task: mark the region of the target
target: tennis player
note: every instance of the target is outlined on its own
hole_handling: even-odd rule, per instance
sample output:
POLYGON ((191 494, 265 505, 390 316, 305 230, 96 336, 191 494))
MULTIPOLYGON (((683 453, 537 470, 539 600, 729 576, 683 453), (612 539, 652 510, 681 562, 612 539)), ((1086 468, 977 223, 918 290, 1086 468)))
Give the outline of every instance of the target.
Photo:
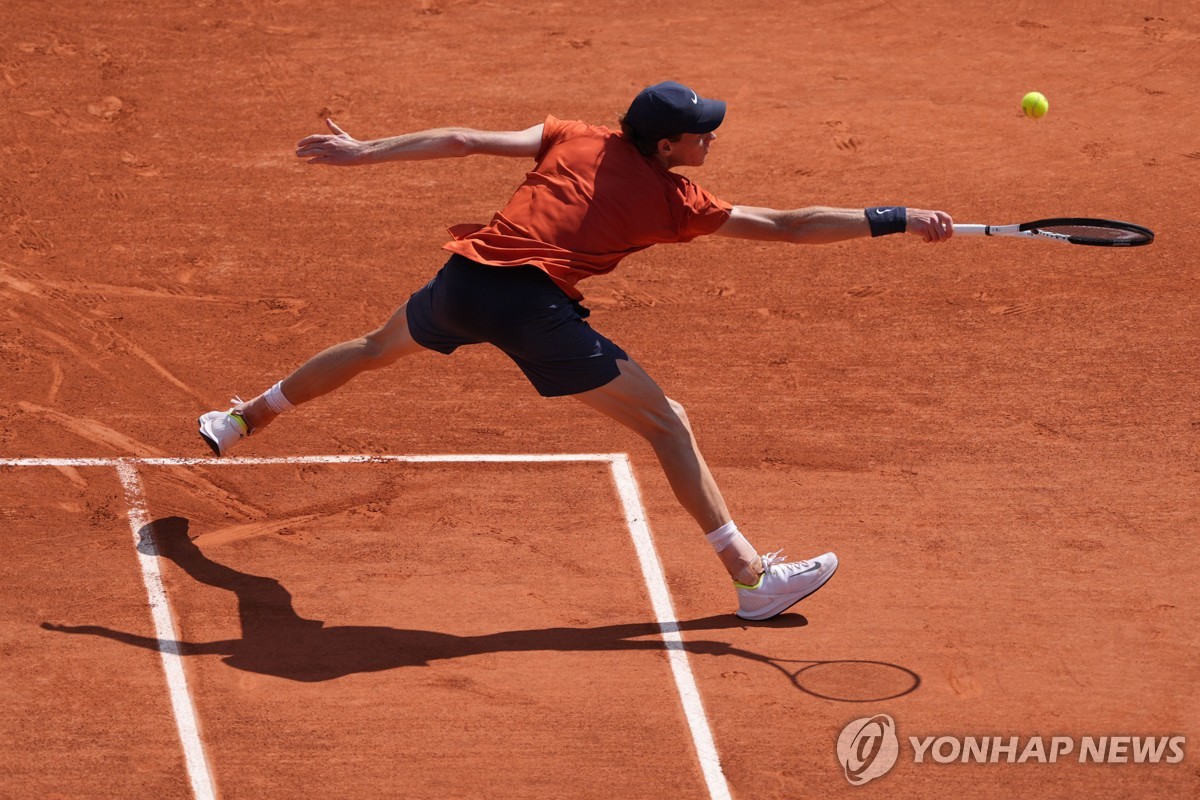
POLYGON ((589 326, 578 283, 587 277, 611 272, 624 257, 658 243, 684 242, 706 235, 811 244, 898 233, 914 234, 927 242, 941 242, 953 235, 952 220, 945 212, 890 206, 863 209, 814 207, 786 210, 730 205, 673 170, 704 165, 726 111, 725 102, 702 97, 679 83, 665 82, 644 89, 632 101, 618 131, 552 117, 523 131, 495 132, 461 128, 436 129, 371 141, 356 140, 328 119, 329 132, 301 139, 295 155, 317 165, 351 166, 485 154, 535 160, 533 166, 506 206, 487 224, 452 227, 446 264, 377 330, 319 353, 264 393, 229 410, 207 412, 199 418, 200 434, 217 455, 224 455, 243 437, 258 433, 280 415, 340 387, 362 372, 387 366, 406 356, 430 350, 447 354, 464 345, 488 342, 510 356, 542 396, 571 396, 640 434, 651 445, 679 502, 700 527, 736 585, 739 617, 759 621, 779 614, 827 583, 839 564, 833 552, 790 563, 778 552, 759 555, 733 522, 716 483, 697 446, 686 414, 624 350, 589 326))

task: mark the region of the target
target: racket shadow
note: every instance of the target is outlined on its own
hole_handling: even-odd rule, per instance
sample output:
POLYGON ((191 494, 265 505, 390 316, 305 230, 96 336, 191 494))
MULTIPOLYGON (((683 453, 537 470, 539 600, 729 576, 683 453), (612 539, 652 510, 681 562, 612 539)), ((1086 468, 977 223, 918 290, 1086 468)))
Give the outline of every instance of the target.
MULTIPOLYGON (((188 656, 217 655, 231 668, 302 682, 321 682, 361 673, 426 666, 439 661, 502 652, 565 651, 662 651, 676 646, 661 639, 663 628, 655 621, 590 627, 553 627, 462 636, 437 631, 376 626, 330 626, 321 620, 302 618, 294 608, 291 593, 276 579, 241 572, 208 558, 188 536, 189 521, 179 516, 154 520, 140 531, 139 551, 170 560, 195 581, 232 592, 236 596, 242 637, 208 642, 166 641, 96 625, 61 625, 45 622, 41 627, 53 631, 97 636, 137 647, 188 656)), ((723 641, 688 637, 683 646, 690 654, 740 658, 766 664, 793 677, 776 659, 723 641)), ((729 613, 679 621, 665 627, 687 633, 742 629, 752 625, 729 613)), ((796 628, 808 625, 804 616, 787 613, 768 621, 753 623, 752 628, 796 628)), ((822 694, 793 679, 794 686, 816 698, 840 699, 822 694)), ((806 662, 802 673, 816 665, 844 662, 806 662)), ((908 669, 894 668, 914 676, 908 669)))

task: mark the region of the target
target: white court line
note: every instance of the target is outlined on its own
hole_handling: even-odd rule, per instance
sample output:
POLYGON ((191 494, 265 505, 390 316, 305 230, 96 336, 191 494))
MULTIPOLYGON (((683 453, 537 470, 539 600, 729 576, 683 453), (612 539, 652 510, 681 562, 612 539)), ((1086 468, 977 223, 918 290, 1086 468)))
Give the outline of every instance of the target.
POLYGON ((149 523, 144 494, 136 467, 130 461, 122 461, 116 465, 129 507, 128 516, 148 598, 179 736, 184 750, 186 768, 195 798, 199 800, 215 800, 216 795, 199 730, 178 647, 179 638, 176 632, 158 561, 158 554, 151 536, 140 542, 140 533, 149 523))
POLYGON ((662 568, 653 543, 637 484, 627 457, 623 454, 615 454, 610 466, 625 513, 627 525, 634 542, 645 582, 668 655, 669 661, 710 796, 714 800, 729 800, 731 796, 694 677, 691 670, 662 568))
MULTIPOLYGON (((628 457, 621 453, 603 454, 482 454, 266 457, 202 458, 38 458, 0 459, 0 466, 29 466, 68 467, 116 466, 127 495, 130 525, 137 545, 140 530, 150 522, 136 466, 322 464, 467 462, 504 463, 527 462, 609 462, 637 555, 708 791, 712 800, 732 800, 678 625, 666 581, 646 519, 646 514, 628 457)), ((156 555, 145 543, 138 552, 181 741, 184 747, 188 773, 196 800, 215 800, 215 792, 176 642, 178 641, 156 555)))
POLYGON ((0 459, 0 466, 19 467, 74 467, 107 466, 117 467, 121 464, 136 464, 148 466, 183 466, 202 465, 217 466, 297 464, 347 464, 405 462, 409 463, 454 462, 508 463, 523 462, 612 462, 616 457, 624 458, 624 454, 436 454, 432 455, 350 455, 271 457, 259 457, 133 458, 24 458, 0 459))

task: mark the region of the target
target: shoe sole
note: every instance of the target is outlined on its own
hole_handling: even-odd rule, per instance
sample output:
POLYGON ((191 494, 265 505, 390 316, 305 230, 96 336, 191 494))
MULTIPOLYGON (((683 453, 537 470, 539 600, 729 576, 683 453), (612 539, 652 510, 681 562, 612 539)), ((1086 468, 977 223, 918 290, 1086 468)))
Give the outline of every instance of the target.
POLYGON ((204 441, 212 450, 214 454, 218 457, 222 455, 219 445, 214 437, 206 433, 203 418, 198 418, 199 434, 204 441))
MULTIPOLYGON (((760 616, 748 616, 743 614, 739 611, 734 613, 740 618, 752 621, 763 621, 779 615, 785 612, 801 601, 811 596, 828 583, 837 571, 839 564, 825 576, 824 580, 810 591, 790 602, 785 606, 777 610, 771 611, 760 616)), ((761 614, 764 612, 756 612, 761 614)))

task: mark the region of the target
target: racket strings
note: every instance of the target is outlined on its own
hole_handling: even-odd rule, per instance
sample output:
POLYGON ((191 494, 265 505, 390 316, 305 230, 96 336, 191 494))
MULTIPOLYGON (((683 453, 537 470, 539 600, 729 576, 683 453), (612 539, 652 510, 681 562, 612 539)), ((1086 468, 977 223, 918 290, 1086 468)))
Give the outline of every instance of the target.
POLYGON ((1150 229, 1130 223, 1103 219, 1079 217, 1048 218, 1021 224, 1019 230, 1066 240, 1074 244, 1109 246, 1132 246, 1148 244, 1154 240, 1154 234, 1150 229))
POLYGON ((1099 242, 1129 242, 1142 241, 1146 239, 1146 235, 1138 231, 1117 228, 1083 225, 1060 225, 1038 226, 1038 231, 1068 236, 1075 239, 1099 242))

